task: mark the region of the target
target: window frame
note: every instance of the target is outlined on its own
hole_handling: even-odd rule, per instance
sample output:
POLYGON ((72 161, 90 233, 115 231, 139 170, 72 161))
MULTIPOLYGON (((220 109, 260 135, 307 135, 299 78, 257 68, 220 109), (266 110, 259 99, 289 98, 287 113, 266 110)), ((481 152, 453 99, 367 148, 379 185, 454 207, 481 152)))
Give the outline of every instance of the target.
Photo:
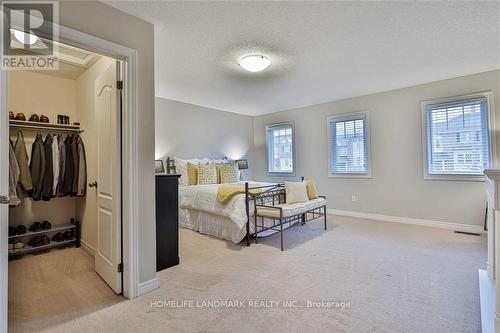
POLYGON ((456 103, 465 102, 475 99, 485 98, 487 102, 487 123, 489 146, 489 168, 496 164, 496 146, 494 132, 495 134, 495 122, 493 100, 494 100, 492 91, 476 93, 437 99, 422 101, 421 103, 421 124, 422 146, 422 158, 423 176, 424 180, 436 180, 459 181, 477 181, 481 182, 485 179, 484 175, 445 174, 429 174, 428 169, 427 114, 427 107, 431 105, 438 104, 456 103))
POLYGON ((367 109, 366 111, 361 111, 328 116, 326 119, 326 124, 328 145, 328 178, 365 178, 367 179, 372 178, 372 171, 371 148, 371 134, 370 113, 367 109), (352 120, 360 119, 362 116, 366 122, 366 129, 367 165, 367 169, 366 173, 361 173, 355 172, 349 173, 337 173, 332 171, 332 159, 333 155, 332 138, 332 131, 330 130, 330 126, 331 122, 345 121, 352 120))
POLYGON ((266 159, 266 175, 271 176, 286 177, 295 176, 297 167, 296 162, 296 151, 295 144, 296 146, 295 133, 295 124, 293 120, 284 122, 269 124, 265 126, 266 148, 266 153, 265 151, 266 159), (291 154, 292 152, 292 171, 274 172, 269 172, 269 130, 275 128, 287 127, 290 126, 292 130, 292 149, 291 154))

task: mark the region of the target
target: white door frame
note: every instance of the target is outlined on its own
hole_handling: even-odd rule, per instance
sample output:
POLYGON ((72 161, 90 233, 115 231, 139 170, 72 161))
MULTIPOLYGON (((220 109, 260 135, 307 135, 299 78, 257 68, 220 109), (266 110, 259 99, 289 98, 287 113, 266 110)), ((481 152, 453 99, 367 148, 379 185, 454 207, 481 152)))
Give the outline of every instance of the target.
MULTIPOLYGON (((138 204, 139 200, 138 181, 138 174, 139 164, 138 157, 137 116, 137 51, 127 47, 59 25, 59 41, 65 43, 114 58, 124 62, 124 80, 121 123, 122 143, 122 186, 123 254, 124 273, 123 280, 123 293, 126 298, 131 299, 138 297, 139 285, 139 271, 138 204)), ((0 216, 0 332, 7 332, 8 290, 8 236, 7 232, 8 226, 8 217, 0 216)), ((7 156, 8 140, 4 140, 8 135, 8 72, 0 70, 0 114, 2 118, 0 131, 4 134, 0 141, 2 146, 0 150, 1 156, 7 156)), ((9 181, 2 173, 0 181, 9 181)), ((8 158, 3 166, 8 170, 8 158)))

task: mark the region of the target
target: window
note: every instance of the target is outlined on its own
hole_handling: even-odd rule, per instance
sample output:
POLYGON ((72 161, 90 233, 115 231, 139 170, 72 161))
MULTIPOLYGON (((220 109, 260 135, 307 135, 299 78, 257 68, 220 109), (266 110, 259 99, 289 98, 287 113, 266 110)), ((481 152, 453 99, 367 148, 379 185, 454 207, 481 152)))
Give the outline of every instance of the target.
POLYGON ((428 179, 467 179, 482 178, 484 170, 490 165, 491 155, 489 121, 489 97, 491 93, 480 94, 436 101, 422 102, 422 112, 424 144, 424 176, 428 179))
POLYGON ((334 116, 327 118, 327 125, 329 145, 329 177, 344 176, 371 177, 369 142, 369 117, 368 112, 361 112, 348 115, 334 116))
POLYGON ((294 137, 294 124, 291 122, 266 126, 267 140, 267 170, 269 175, 295 175, 294 137))

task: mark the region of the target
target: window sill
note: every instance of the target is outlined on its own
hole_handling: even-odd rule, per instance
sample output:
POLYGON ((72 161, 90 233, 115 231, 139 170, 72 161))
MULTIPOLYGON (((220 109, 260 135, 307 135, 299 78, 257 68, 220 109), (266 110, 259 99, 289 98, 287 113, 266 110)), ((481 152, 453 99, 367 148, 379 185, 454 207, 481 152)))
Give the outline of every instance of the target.
POLYGON ((335 174, 329 173, 328 177, 331 178, 352 178, 357 179, 355 178, 364 179, 371 179, 373 178, 371 174, 372 173, 364 174, 353 174, 355 173, 349 174, 335 174))
POLYGON ((270 177, 293 177, 297 174, 294 172, 290 172, 284 173, 286 172, 267 172, 266 175, 270 177))
POLYGON ((475 182, 484 182, 486 176, 482 175, 433 175, 425 174, 424 176, 424 180, 449 181, 456 181, 475 182))

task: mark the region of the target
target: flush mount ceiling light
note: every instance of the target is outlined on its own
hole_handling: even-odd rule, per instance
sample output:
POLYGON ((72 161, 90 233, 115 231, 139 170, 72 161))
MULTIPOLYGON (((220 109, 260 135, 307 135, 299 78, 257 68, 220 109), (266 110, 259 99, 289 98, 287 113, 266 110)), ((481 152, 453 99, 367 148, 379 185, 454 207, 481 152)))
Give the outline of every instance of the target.
POLYGON ((252 55, 248 55, 241 58, 239 62, 240 66, 244 68, 246 70, 250 72, 259 72, 263 70, 269 66, 270 64, 270 59, 267 57, 263 55, 254 54, 252 55))
POLYGON ((15 38, 21 43, 27 45, 31 45, 35 44, 38 40, 38 37, 35 35, 30 33, 26 33, 22 31, 13 29, 10 30, 13 32, 15 38))

